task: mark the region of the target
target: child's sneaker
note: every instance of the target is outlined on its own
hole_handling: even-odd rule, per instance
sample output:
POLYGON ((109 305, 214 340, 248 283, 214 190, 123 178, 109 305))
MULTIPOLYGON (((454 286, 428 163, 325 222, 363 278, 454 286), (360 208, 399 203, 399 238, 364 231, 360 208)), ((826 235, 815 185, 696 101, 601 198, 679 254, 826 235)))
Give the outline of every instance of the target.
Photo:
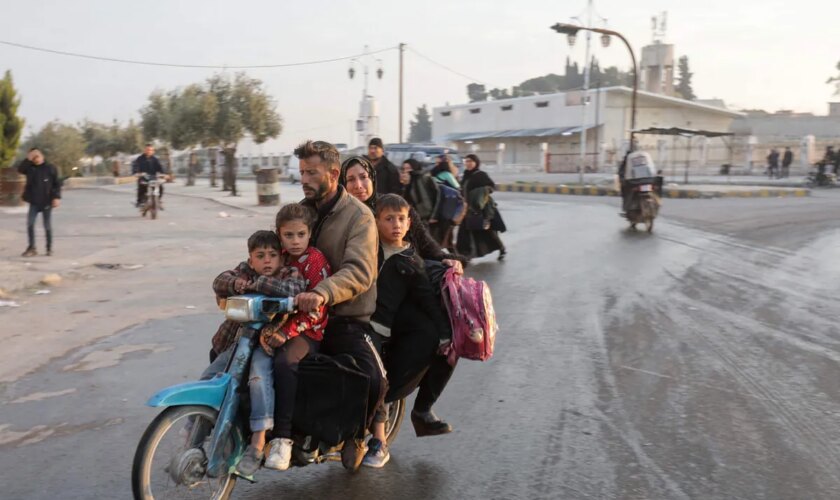
POLYGON ((388 446, 380 440, 376 438, 372 438, 368 443, 368 450, 363 460, 362 464, 365 466, 375 468, 381 468, 389 461, 390 457, 388 446))
POLYGON ((291 459, 293 442, 291 439, 283 438, 278 438, 273 440, 269 443, 270 449, 269 454, 265 461, 265 467, 271 469, 283 471, 289 468, 291 459))
POLYGON ((250 477, 254 475, 261 465, 263 458, 263 450, 258 450, 250 444, 246 449, 244 454, 237 466, 236 471, 240 476, 250 477))

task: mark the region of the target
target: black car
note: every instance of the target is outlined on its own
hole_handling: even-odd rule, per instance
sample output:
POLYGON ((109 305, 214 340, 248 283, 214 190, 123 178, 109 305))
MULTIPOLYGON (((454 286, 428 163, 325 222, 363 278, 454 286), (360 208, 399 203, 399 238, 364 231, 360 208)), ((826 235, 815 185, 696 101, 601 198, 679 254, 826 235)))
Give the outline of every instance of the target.
POLYGON ((463 161, 458 151, 452 148, 433 144, 424 144, 404 143, 402 144, 388 144, 385 148, 385 154, 391 162, 399 167, 407 159, 412 158, 421 163, 426 170, 431 170, 435 164, 435 158, 446 153, 450 160, 458 169, 458 177, 462 175, 464 170, 463 161))

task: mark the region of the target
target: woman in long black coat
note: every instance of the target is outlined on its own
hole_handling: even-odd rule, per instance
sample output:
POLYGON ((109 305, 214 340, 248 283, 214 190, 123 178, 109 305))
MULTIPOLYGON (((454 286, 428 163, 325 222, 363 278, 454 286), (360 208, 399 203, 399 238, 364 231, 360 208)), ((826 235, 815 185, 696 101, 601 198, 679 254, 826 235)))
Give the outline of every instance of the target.
POLYGON ((499 252, 498 260, 503 260, 507 254, 506 249, 498 234, 507 230, 496 205, 491 195, 495 188, 495 184, 486 172, 480 170, 480 160, 475 154, 469 154, 464 157, 465 172, 461 184, 464 197, 468 207, 467 214, 459 229, 456 246, 458 253, 470 257, 480 257, 498 250, 499 252))
MULTIPOLYGON (((428 436, 449 433, 453 427, 436 416, 432 409, 453 374, 454 367, 449 365, 445 357, 437 353, 442 333, 438 321, 428 315, 420 305, 408 301, 399 305, 399 310, 391 328, 392 334, 384 361, 388 373, 389 389, 385 402, 390 402, 406 397, 419 388, 411 415, 412 423, 418 436, 428 436)), ((362 157, 351 157, 343 162, 339 182, 349 194, 366 204, 375 214, 376 202, 376 173, 369 161, 362 157)), ((411 225, 407 238, 423 260, 439 262, 441 267, 454 267, 459 274, 463 272, 460 256, 446 253, 430 235, 428 229, 413 208, 409 212, 411 225)))

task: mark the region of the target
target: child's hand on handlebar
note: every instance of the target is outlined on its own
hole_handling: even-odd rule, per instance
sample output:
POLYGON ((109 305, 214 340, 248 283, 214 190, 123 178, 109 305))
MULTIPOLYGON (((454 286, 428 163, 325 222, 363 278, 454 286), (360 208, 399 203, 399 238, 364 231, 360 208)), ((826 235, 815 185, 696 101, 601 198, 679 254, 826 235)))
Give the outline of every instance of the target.
POLYGON ((243 278, 237 278, 234 283, 234 289, 235 293, 244 293, 249 288, 250 282, 243 278))

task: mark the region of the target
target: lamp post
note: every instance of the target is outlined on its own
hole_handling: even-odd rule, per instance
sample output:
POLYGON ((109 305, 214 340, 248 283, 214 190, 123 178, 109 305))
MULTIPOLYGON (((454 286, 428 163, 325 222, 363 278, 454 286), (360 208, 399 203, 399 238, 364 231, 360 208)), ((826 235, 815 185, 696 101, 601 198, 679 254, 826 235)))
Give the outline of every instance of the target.
POLYGON ((560 34, 565 34, 571 42, 580 30, 590 31, 601 34, 601 41, 603 46, 608 47, 610 36, 615 36, 622 40, 630 54, 633 68, 633 82, 631 112, 630 141, 630 149, 632 152, 633 146, 634 132, 636 125, 636 116, 638 81, 638 70, 635 55, 628 41, 623 35, 616 31, 603 28, 586 27, 565 23, 557 23, 550 28, 560 34))
MULTIPOLYGON (((359 119, 357 121, 357 132, 361 133, 362 142, 365 142, 369 137, 372 125, 371 120, 375 113, 375 104, 368 92, 369 80, 369 62, 374 61, 378 66, 375 72, 378 79, 382 79, 384 72, 382 68, 382 60, 374 57, 369 52, 367 44, 364 48, 364 52, 361 57, 352 59, 348 71, 348 75, 350 79, 354 79, 356 73, 355 64, 361 64, 363 69, 364 79, 364 84, 360 109, 359 119)), ((375 127, 374 133, 378 135, 378 120, 375 127)))

